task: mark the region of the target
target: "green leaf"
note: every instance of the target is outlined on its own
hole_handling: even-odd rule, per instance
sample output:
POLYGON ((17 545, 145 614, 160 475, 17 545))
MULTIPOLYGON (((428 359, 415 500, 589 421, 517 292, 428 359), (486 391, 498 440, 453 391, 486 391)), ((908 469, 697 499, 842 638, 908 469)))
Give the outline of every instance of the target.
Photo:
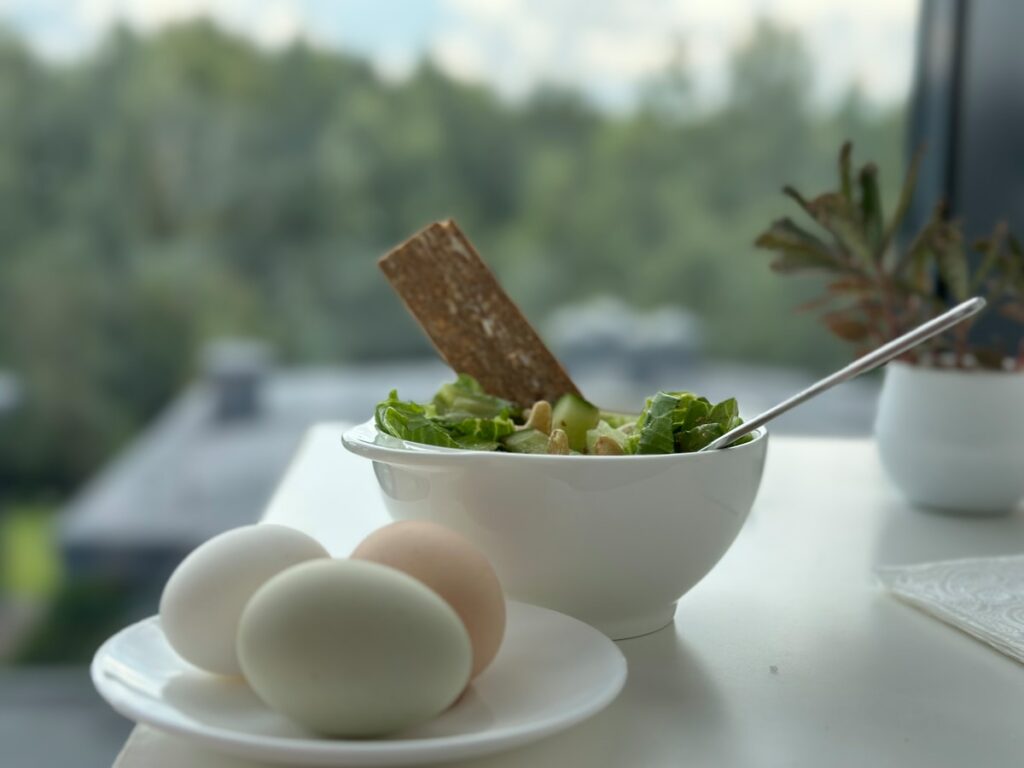
POLYGON ((958 228, 948 227, 943 233, 943 237, 937 237, 934 243, 936 260, 940 276, 954 299, 959 302, 967 299, 969 294, 969 279, 967 257, 963 246, 962 237, 958 228))
POLYGON ((845 202, 841 196, 833 193, 826 193, 807 203, 812 215, 821 226, 830 232, 856 266, 864 267, 873 261, 873 250, 867 239, 863 226, 857 219, 855 214, 845 202))
POLYGON ((1024 258, 1024 246, 1013 233, 1008 236, 1009 249, 1012 254, 1018 257, 1024 258))
POLYGON ((840 190, 843 197, 849 205, 853 204, 852 193, 851 166, 852 142, 848 140, 842 144, 839 157, 840 190))
POLYGON ((375 410, 375 421, 378 428, 382 432, 407 441, 432 445, 455 448, 460 446, 445 429, 429 416, 423 406, 409 401, 400 401, 397 396, 397 392, 393 390, 386 401, 379 403, 375 410))
POLYGON ((512 433, 516 428, 510 414, 514 406, 506 401, 487 395, 475 380, 468 376, 460 375, 455 382, 443 385, 431 403, 423 404, 400 400, 396 391, 392 390, 387 399, 376 406, 375 421, 380 431, 403 440, 437 446, 478 450, 497 450, 501 438, 512 433))
POLYGON ((438 414, 452 416, 457 420, 468 418, 508 418, 517 410, 515 405, 508 401, 485 393, 481 385, 472 377, 466 374, 458 374, 456 381, 445 384, 439 389, 433 400, 433 404, 438 414))
POLYGON ((883 237, 883 213, 877 175, 877 167, 870 163, 863 167, 859 176, 861 195, 860 210, 864 236, 876 262, 881 262, 884 254, 881 248, 883 237))
POLYGON ((900 193, 897 205, 885 229, 880 247, 882 254, 887 251, 904 219, 911 203, 916 186, 919 171, 924 152, 923 147, 919 147, 915 153, 908 168, 900 193))
POLYGON ((739 419, 739 409, 737 400, 734 398, 730 398, 715 405, 711 410, 708 416, 708 421, 717 423, 727 428, 726 430, 733 428, 733 423, 739 419))
POLYGON ((933 242, 949 226, 945 219, 945 206, 941 203, 934 207, 930 219, 916 235, 893 269, 894 276, 905 279, 919 290, 932 294, 930 282, 930 266, 935 260, 936 256, 933 242))
POLYGON ((974 273, 970 276, 969 293, 974 294, 983 286, 985 280, 991 271, 996 268, 1002 256, 1004 243, 1006 242, 1008 231, 1007 223, 1003 221, 997 223, 991 236, 987 240, 979 241, 973 247, 982 253, 982 259, 974 273))
POLYGON ((463 418, 454 420, 449 416, 439 418, 440 423, 452 436, 458 442, 497 442, 503 437, 515 431, 515 423, 508 417, 496 417, 492 419, 476 418, 463 418))
MULTIPOLYGON (((817 223, 832 235, 843 252, 837 255, 837 261, 843 268, 857 272, 857 267, 869 264, 871 257, 871 250, 865 238, 862 226, 853 207, 843 193, 825 193, 811 200, 805 198, 791 186, 785 186, 782 192, 792 199, 817 223)), ((828 251, 835 254, 834 248, 828 251)))
POLYGON ((676 447, 679 452, 685 453, 698 451, 722 435, 727 431, 721 424, 710 422, 695 427, 687 431, 679 433, 676 438, 676 447))
POLYGON ((638 436, 635 442, 635 454, 664 454, 674 452, 675 445, 673 433, 673 413, 679 402, 679 398, 664 392, 659 392, 653 398, 649 398, 638 424, 640 428, 638 436))
POLYGON ((685 393, 689 399, 684 411, 677 407, 673 420, 675 430, 685 431, 705 422, 708 418, 712 408, 711 403, 705 398, 698 398, 691 394, 685 393))
POLYGON ((809 269, 843 270, 847 268, 844 262, 833 252, 828 244, 808 232, 787 217, 776 221, 755 240, 755 246, 777 252, 777 256, 770 266, 777 272, 792 272, 809 269))
POLYGON ((1007 234, 1007 248, 1000 262, 1001 274, 1006 284, 1019 292, 1024 292, 1024 247, 1018 239, 1012 234, 1007 234))
POLYGON ((790 185, 787 185, 782 188, 782 193, 796 202, 812 219, 817 219, 810 203, 800 192, 790 185))
POLYGON ((687 392, 661 392, 649 399, 639 422, 640 434, 627 437, 623 446, 627 452, 650 453, 689 452, 698 450, 741 423, 737 401, 731 397, 713 406, 706 398, 687 392))

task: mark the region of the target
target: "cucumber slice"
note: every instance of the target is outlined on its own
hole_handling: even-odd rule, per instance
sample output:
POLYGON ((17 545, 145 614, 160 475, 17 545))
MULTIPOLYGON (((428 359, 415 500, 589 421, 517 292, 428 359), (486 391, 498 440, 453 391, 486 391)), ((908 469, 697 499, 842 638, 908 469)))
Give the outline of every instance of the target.
POLYGON ((573 394, 565 394, 557 401, 552 414, 552 429, 564 429, 568 437, 570 448, 581 453, 585 453, 587 449, 587 432, 597 426, 600 418, 600 412, 598 408, 581 397, 573 394))
POLYGON ((502 438, 502 444, 506 451, 514 453, 547 454, 549 436, 536 429, 529 428, 517 431, 502 438))

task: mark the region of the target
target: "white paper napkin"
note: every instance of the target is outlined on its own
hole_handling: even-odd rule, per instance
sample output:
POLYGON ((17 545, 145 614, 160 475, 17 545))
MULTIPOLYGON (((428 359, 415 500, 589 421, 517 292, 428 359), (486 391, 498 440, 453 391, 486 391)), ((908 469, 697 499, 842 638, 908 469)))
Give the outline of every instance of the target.
POLYGON ((1006 557, 988 557, 879 568, 876 573, 883 585, 899 598, 991 645, 1003 653, 1024 663, 1024 554, 1006 557))

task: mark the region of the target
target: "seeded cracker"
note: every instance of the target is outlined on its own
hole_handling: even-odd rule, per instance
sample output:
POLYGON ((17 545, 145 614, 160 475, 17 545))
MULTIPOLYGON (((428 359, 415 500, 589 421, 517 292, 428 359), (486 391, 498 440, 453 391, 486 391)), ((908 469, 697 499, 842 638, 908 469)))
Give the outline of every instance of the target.
POLYGON ((505 398, 525 407, 539 400, 553 402, 566 393, 580 394, 577 387, 504 290, 468 240, 452 220, 432 224, 384 256, 379 264, 387 279, 424 330, 442 357, 456 372, 469 374, 478 380, 486 392, 505 398))

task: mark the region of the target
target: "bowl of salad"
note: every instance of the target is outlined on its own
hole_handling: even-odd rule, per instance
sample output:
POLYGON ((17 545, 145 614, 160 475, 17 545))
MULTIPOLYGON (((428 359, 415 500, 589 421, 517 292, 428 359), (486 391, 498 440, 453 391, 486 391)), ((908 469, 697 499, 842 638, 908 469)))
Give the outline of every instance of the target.
POLYGON ((376 407, 374 418, 348 431, 342 439, 347 449, 372 461, 388 512, 396 520, 416 519, 437 522, 466 535, 489 556, 509 597, 555 609, 585 621, 616 640, 646 634, 671 623, 677 601, 713 568, 735 539, 755 499, 761 479, 768 437, 762 428, 724 450, 697 451, 741 422, 735 400, 713 403, 689 392, 660 392, 647 399, 639 414, 605 412, 577 395, 564 395, 555 403, 541 401, 525 409, 487 393, 470 377, 461 375, 426 404, 403 400, 394 391, 376 407))

